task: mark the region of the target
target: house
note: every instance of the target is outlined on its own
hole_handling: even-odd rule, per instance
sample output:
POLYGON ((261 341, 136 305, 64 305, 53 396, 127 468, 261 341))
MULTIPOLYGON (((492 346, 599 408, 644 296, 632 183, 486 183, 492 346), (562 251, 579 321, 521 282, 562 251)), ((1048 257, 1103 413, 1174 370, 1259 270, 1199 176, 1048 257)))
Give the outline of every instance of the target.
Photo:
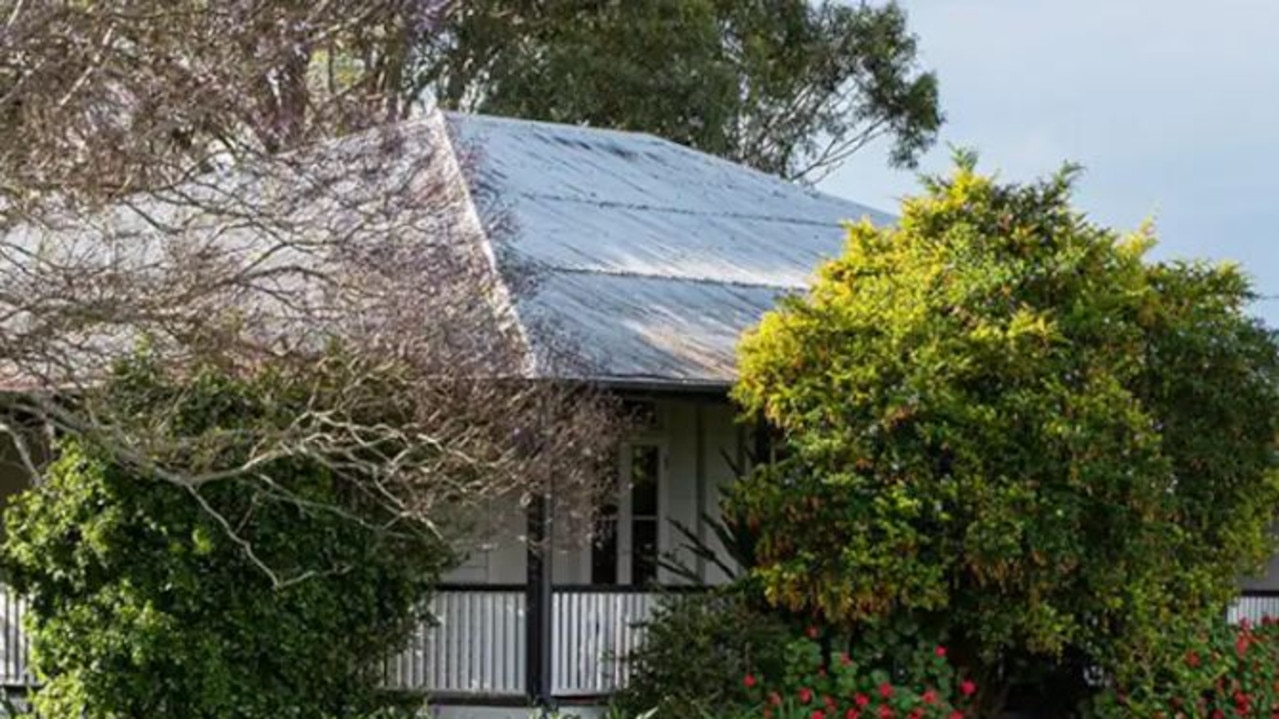
MULTIPOLYGON (((495 196, 512 221, 514 236, 494 249, 504 272, 532 265, 539 275, 531 290, 514 292, 514 309, 534 346, 567 337, 581 356, 590 380, 623 395, 646 419, 619 452, 616 515, 590 542, 553 536, 547 557, 531 553, 520 535, 539 532, 538 525, 509 527, 488 551, 477 553, 451 576, 436 604, 443 625, 420 636, 420 653, 406 652, 392 667, 392 679, 406 686, 429 686, 440 700, 488 704, 546 699, 556 703, 597 701, 625 681, 625 665, 615 660, 642 638, 633 623, 646 617, 659 598, 652 584, 668 585, 675 580, 658 562, 659 554, 681 551, 672 520, 706 532, 698 517, 716 513, 719 486, 732 480, 754 441, 726 398, 734 375, 736 339, 785 293, 803 291, 817 263, 842 251, 844 221, 891 222, 890 216, 858 204, 817 192, 652 136, 489 117, 445 115, 462 152, 474 149, 473 183, 495 196)), ((708 584, 723 579, 714 568, 685 557, 708 584)))
MULTIPOLYGON (((482 237, 503 278, 535 272, 535 282, 509 282, 510 307, 530 345, 537 373, 559 372, 539 365, 567 340, 580 356, 569 378, 594 383, 622 395, 644 420, 618 454, 616 512, 589 537, 550 536, 550 553, 528 550, 546 527, 568 526, 554 516, 532 524, 518 511, 498 513, 518 520, 492 530, 492 541, 449 576, 433 605, 441 625, 420 630, 411 649, 387 664, 387 681, 394 687, 429 690, 436 701, 452 706, 597 701, 625 681, 625 665, 615 660, 642 638, 634 623, 645 618, 659 599, 653 587, 674 582, 658 556, 681 549, 671 519, 705 532, 698 517, 717 511, 718 486, 731 481, 753 440, 727 401, 737 337, 785 293, 803 291, 816 264, 842 250, 844 220, 891 221, 888 215, 647 135, 432 111, 401 133, 412 142, 447 144, 453 167, 467 167, 469 208, 476 218, 501 212, 508 237, 482 237)), ((17 623, 20 607, 7 596, 0 629, 0 671, 9 685, 28 681, 17 623)), ((20 490, 25 480, 19 466, 0 457, 0 496, 20 490)), ((714 568, 689 559, 706 583, 723 580, 714 568)))
MULTIPOLYGON (((536 268, 537 283, 511 285, 512 307, 534 349, 567 336, 584 359, 575 378, 608 387, 639 409, 644 421, 625 442, 617 466, 616 512, 589 537, 559 537, 556 517, 521 517, 510 526, 493 528, 493 541, 450 575, 433 602, 440 626, 420 628, 410 649, 387 664, 387 682, 394 687, 428 690, 447 716, 485 715, 486 708, 528 706, 533 703, 596 703, 625 681, 627 667, 617 659, 643 638, 635 623, 646 618, 661 596, 653 587, 677 581, 657 560, 664 553, 682 554, 672 520, 695 528, 713 546, 713 538, 699 518, 716 514, 719 487, 732 480, 756 441, 728 401, 737 338, 784 294, 802 291, 817 263, 842 251, 844 221, 892 222, 889 215, 646 135, 487 117, 433 113, 421 119, 427 137, 446 138, 456 155, 470 155, 472 195, 493 195, 511 220, 512 236, 490 248, 502 273, 536 268), (548 538, 551 552, 530 552, 530 541, 548 538)), ((10 684, 24 680, 20 638, 12 623, 19 609, 6 599, 0 666, 10 684)), ((21 475, 0 465, 0 496, 18 490, 21 475)), ((683 554, 705 584, 723 580, 715 568, 683 554)), ((495 210, 472 201, 476 215, 495 210)))

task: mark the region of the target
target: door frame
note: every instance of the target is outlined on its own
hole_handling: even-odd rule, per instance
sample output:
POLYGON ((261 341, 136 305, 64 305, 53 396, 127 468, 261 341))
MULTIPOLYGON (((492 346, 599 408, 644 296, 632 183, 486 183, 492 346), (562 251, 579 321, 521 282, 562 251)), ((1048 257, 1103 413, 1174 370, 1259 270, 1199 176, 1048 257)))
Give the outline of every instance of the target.
MULTIPOLYGON (((655 447, 658 454, 658 462, 656 482, 655 537, 657 557, 659 561, 666 548, 663 540, 666 534, 663 520, 667 516, 669 497, 669 444, 666 437, 640 435, 622 442, 622 449, 617 466, 616 492, 618 497, 617 536, 617 577, 619 586, 634 586, 633 570, 634 566, 633 508, 630 481, 632 476, 633 448, 638 447, 655 447)), ((660 565, 654 578, 659 582, 663 579, 660 565)))

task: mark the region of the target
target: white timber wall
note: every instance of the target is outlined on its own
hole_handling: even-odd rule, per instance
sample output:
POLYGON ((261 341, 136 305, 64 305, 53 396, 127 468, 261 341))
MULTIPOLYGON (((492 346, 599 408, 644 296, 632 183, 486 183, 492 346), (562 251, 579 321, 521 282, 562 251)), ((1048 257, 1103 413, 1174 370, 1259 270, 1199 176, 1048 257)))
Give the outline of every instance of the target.
MULTIPOLYGON (((700 569, 704 581, 716 583, 726 579, 714 566, 701 566, 681 549, 684 543, 670 519, 698 529, 707 542, 718 547, 713 534, 698 519, 702 512, 718 517, 720 488, 735 479, 733 464, 744 461, 744 433, 735 421, 734 409, 724 399, 657 399, 657 423, 654 428, 633 434, 633 442, 657 444, 663 451, 663 468, 659 482, 659 547, 662 552, 676 551, 687 565, 700 569)), ((485 535, 463 564, 445 579, 450 582, 501 584, 518 584, 526 581, 526 519, 517 506, 494 508, 492 523, 483 529, 485 535)), ((565 517, 557 517, 558 530, 552 567, 556 584, 589 584, 591 558, 589 542, 581 522, 571 522, 565 517)), ((675 580, 664 570, 658 580, 669 583, 675 580)), ((620 466, 617 475, 620 490, 620 466)))

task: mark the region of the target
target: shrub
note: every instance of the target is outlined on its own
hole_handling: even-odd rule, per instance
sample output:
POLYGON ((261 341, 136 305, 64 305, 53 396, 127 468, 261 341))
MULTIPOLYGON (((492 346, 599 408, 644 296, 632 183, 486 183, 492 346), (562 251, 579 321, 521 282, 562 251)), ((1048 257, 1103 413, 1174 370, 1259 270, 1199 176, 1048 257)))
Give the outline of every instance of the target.
POLYGON ((1033 668, 1055 662, 1070 672, 1047 680, 1084 692, 1084 666, 1122 675, 1166 638, 1170 616, 1224 611, 1239 575, 1256 569, 1272 550, 1270 528, 1279 497, 1274 437, 1279 433, 1279 354, 1274 333, 1246 310, 1254 293, 1238 267, 1148 260, 1153 239, 1148 229, 1125 236, 1091 222, 1071 204, 1071 172, 1030 185, 1004 185, 975 172, 973 158, 963 158, 952 176, 928 181, 926 195, 906 201, 895 227, 850 227, 846 253, 821 267, 810 293, 787 298, 742 340, 736 396, 749 416, 764 416, 785 439, 784 461, 760 467, 735 487, 730 509, 760 531, 753 574, 775 605, 849 628, 895 615, 947 624, 952 648, 991 693, 991 711, 1010 683, 1026 684, 1033 668))
POLYGON ((1144 673, 1117 678, 1093 703, 1093 715, 1104 718, 1159 717, 1170 719, 1181 717, 1233 717, 1270 719, 1279 714, 1279 624, 1267 616, 1258 626, 1245 621, 1234 627, 1220 620, 1193 633, 1176 632, 1171 634, 1158 661, 1152 661, 1144 673))
POLYGON ((948 660, 944 646, 895 634, 883 634, 876 639, 865 640, 846 652, 826 652, 814 637, 792 640, 787 647, 785 669, 780 676, 749 673, 741 681, 757 702, 756 708, 741 715, 769 719, 961 719, 976 690, 975 683, 959 677, 948 660))
MULTIPOLYGON (((307 719, 372 715, 396 703, 378 690, 380 660, 402 643, 450 554, 438 541, 415 533, 372 531, 376 516, 346 478, 304 459, 286 459, 263 464, 256 475, 187 488, 120 466, 90 442, 67 439, 43 482, 20 498, 7 513, 3 562, 10 582, 32 603, 27 625, 36 670, 45 683, 33 700, 38 714, 49 717, 188 717, 192 719, 307 719), (273 583, 262 566, 296 582, 273 583)), ((239 382, 213 373, 172 385, 144 373, 128 378, 128 393, 145 412, 147 396, 183 394, 171 422, 223 428, 229 436, 244 423, 277 421, 270 408, 258 401, 272 377, 239 382)))
POLYGON ((623 714, 633 716, 656 709, 656 716, 690 719, 731 707, 748 707, 752 699, 741 682, 742 676, 753 671, 780 672, 784 664, 785 645, 793 635, 784 621, 775 614, 764 613, 744 595, 729 588, 698 594, 668 596, 646 626, 646 640, 625 659, 629 664, 630 682, 615 698, 615 705, 623 714))

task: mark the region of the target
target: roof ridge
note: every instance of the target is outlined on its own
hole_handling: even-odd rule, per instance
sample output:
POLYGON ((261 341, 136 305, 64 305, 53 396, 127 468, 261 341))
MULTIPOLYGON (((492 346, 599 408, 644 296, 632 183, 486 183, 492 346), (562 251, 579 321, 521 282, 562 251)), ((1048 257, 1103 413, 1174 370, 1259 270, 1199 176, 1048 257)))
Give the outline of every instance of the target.
MULTIPOLYGON (((736 218, 772 222, 780 222, 836 229, 839 224, 830 222, 786 215, 774 215, 734 212, 723 212, 705 211, 660 205, 654 205, 574 197, 567 195, 525 192, 515 192, 515 196, 532 200, 545 200, 594 205, 600 207, 610 207, 695 216, 736 218)), ((843 220, 849 222, 858 222, 861 218, 849 218, 843 220)), ((862 208, 872 212, 876 212, 867 208, 862 208)))
POLYGON ((760 169, 743 163, 683 144, 650 132, 579 124, 564 123, 542 120, 449 110, 441 112, 449 122, 475 120, 515 126, 534 126, 552 129, 559 132, 571 131, 583 134, 613 135, 631 138, 641 138, 654 143, 669 146, 706 162, 788 185, 810 197, 826 199, 857 206, 866 213, 894 219, 892 214, 855 201, 760 169))
POLYGON ((563 267, 541 264, 541 268, 551 272, 617 277, 625 277, 649 279, 676 282, 685 282, 749 288, 780 290, 803 290, 807 287, 798 285, 720 279, 709 277, 677 276, 648 273, 628 270, 615 270, 595 268, 563 267))

